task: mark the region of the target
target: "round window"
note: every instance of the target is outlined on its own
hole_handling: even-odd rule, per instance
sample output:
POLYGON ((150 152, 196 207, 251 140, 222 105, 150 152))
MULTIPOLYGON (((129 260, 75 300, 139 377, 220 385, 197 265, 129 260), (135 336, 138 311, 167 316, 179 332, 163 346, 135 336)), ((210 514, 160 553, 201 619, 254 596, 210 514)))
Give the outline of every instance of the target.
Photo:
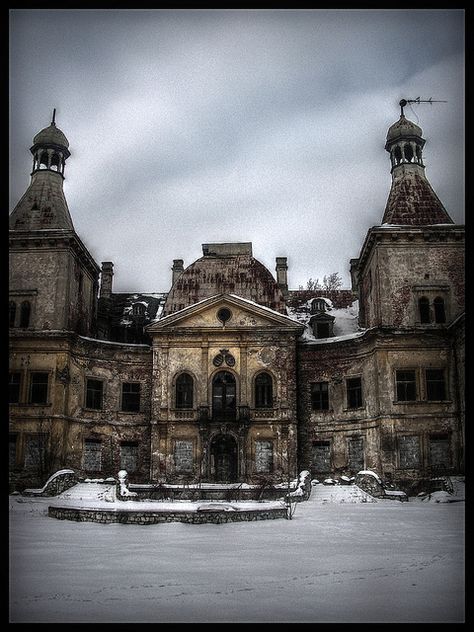
POLYGON ((227 308, 222 308, 218 310, 217 314, 217 318, 224 324, 230 319, 232 315, 230 310, 227 308))

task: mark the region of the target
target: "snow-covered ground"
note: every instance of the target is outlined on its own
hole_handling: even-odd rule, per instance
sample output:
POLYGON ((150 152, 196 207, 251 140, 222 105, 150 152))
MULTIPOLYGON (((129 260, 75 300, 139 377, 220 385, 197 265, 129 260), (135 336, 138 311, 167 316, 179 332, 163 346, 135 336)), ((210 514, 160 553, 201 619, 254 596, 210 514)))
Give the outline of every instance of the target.
POLYGON ((172 523, 142 526, 137 525, 81 523, 57 520, 46 515, 51 499, 10 497, 10 622, 72 622, 286 622, 460 622, 464 620, 464 502, 445 503, 412 499, 407 504, 395 501, 341 502, 341 497, 333 491, 322 498, 317 487, 309 501, 298 504, 293 520, 274 520, 249 523, 199 524, 172 523))

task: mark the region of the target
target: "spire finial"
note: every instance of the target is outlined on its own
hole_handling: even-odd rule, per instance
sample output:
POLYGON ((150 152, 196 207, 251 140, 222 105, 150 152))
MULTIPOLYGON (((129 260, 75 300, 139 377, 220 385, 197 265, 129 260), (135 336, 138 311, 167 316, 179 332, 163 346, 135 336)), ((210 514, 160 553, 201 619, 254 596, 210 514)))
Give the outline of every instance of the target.
POLYGON ((405 99, 401 99, 403 100, 400 100, 399 104, 401 108, 401 116, 404 116, 404 113, 403 108, 407 105, 407 101, 405 99))
POLYGON ((56 112, 56 108, 53 109, 53 114, 51 124, 54 125, 55 125, 55 118, 56 112))

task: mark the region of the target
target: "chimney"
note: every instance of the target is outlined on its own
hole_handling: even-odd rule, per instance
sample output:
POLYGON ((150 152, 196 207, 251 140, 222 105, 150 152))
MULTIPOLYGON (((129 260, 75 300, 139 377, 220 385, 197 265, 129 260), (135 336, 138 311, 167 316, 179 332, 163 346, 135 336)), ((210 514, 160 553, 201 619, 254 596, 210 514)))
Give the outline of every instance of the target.
POLYGON ((184 270, 183 261, 182 259, 175 259, 174 261, 173 259, 172 276, 172 285, 173 285, 184 270))
POLYGON ((114 264, 111 262, 102 262, 101 273, 100 298, 110 298, 112 293, 112 289, 113 269, 114 264))
POLYGON ((287 257, 276 257, 276 264, 277 282, 285 298, 288 296, 288 289, 287 272, 288 268, 287 263, 287 257))

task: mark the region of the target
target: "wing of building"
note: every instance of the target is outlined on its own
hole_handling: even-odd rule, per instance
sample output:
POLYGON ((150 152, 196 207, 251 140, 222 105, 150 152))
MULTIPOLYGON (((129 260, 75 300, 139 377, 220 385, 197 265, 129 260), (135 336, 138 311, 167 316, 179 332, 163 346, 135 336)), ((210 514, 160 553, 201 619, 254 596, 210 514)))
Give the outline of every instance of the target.
POLYGON ((390 154, 392 182, 381 224, 369 228, 358 258, 350 260, 351 290, 315 291, 288 290, 287 258, 276 257, 275 276, 253 256, 251 243, 203 244, 203 257, 185 267, 182 259, 173 260, 171 286, 167 293, 114 293, 113 286, 114 262, 98 265, 76 233, 63 191, 65 164, 70 154, 68 141, 54 121, 33 138, 31 183, 10 216, 10 356, 9 391, 10 413, 10 490, 41 484, 55 471, 67 467, 88 478, 108 477, 125 468, 132 482, 185 481, 251 481, 268 477, 283 479, 307 468, 315 478, 353 474, 368 468, 399 485, 411 489, 425 479, 464 472, 464 226, 455 225, 424 174, 422 129, 402 116, 388 131, 385 148, 390 154))

